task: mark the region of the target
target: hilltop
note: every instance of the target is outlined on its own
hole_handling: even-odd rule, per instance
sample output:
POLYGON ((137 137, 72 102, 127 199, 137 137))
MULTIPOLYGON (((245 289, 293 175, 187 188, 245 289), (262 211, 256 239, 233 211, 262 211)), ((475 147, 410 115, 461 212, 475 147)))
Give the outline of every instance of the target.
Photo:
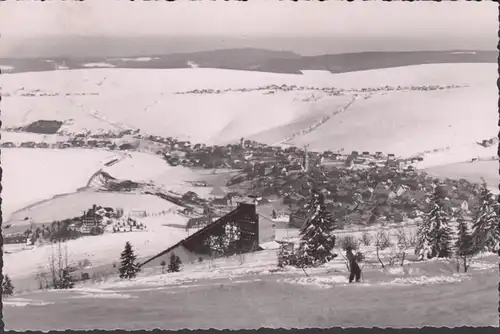
POLYGON ((150 54, 136 55, 132 57, 106 57, 84 56, 67 58, 63 57, 29 58, 18 59, 14 58, 0 58, 0 68, 6 72, 13 73, 43 71, 50 71, 56 69, 82 69, 96 67, 149 69, 172 69, 196 67, 279 73, 299 74, 304 70, 320 70, 338 73, 423 64, 456 63, 497 63, 497 51, 463 50, 390 52, 386 51, 315 55, 316 56, 304 56, 293 52, 251 48, 238 48, 236 49, 222 49, 185 53, 163 54, 150 54))

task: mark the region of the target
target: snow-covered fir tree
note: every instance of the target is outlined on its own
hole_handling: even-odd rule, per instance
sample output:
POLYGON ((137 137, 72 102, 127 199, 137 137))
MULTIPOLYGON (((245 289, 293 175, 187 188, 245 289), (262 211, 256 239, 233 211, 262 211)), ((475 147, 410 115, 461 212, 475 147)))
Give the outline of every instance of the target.
POLYGON ((134 278, 140 270, 139 266, 136 262, 136 255, 135 255, 130 242, 126 242, 125 247, 121 254, 121 264, 119 268, 119 277, 129 279, 134 278))
POLYGON ((472 234, 472 240, 475 251, 497 251, 499 248, 500 236, 500 232, 498 224, 498 215, 499 205, 498 201, 492 193, 487 189, 485 183, 479 193, 479 199, 480 205, 475 215, 472 234))
POLYGON ((429 208, 425 215, 423 220, 418 229, 417 236, 417 245, 415 251, 416 254, 421 256, 422 260, 425 257, 429 258, 438 257, 450 257, 452 253, 451 241, 452 237, 452 231, 449 225, 450 220, 450 216, 445 206, 446 196, 440 186, 435 186, 434 192, 429 199, 429 208))
POLYGON ((174 253, 172 253, 170 257, 170 262, 168 266, 168 271, 169 273, 180 272, 181 267, 180 267, 182 263, 179 256, 178 256, 174 253))
POLYGON ((14 292, 14 287, 10 278, 8 275, 5 275, 2 284, 2 294, 6 296, 9 296, 13 294, 14 292))
POLYGON ((465 272, 467 272, 469 264, 470 259, 473 254, 473 246, 472 239, 467 223, 463 217, 460 217, 457 219, 458 223, 458 237, 455 243, 455 250, 456 254, 461 261, 465 272))
POLYGON ((332 252, 335 245, 335 238, 332 234, 336 227, 335 221, 333 217, 326 209, 323 194, 317 191, 312 191, 314 212, 308 220, 300 233, 301 237, 298 254, 299 262, 304 266, 317 266, 325 263, 336 257, 332 252))

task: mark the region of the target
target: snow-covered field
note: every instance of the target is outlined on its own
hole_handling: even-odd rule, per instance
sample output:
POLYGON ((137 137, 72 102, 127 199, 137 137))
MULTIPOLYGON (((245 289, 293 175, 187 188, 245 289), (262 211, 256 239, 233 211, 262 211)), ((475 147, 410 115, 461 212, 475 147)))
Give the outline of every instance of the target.
MULTIPOLYGON (((35 149, 17 148, 4 150, 2 156, 3 180, 3 202, 2 207, 5 220, 8 221, 11 214, 26 207, 51 198, 57 195, 70 194, 85 186, 94 173, 101 169, 116 178, 134 181, 149 181, 157 179, 161 181, 159 185, 167 188, 171 186, 183 185, 185 180, 196 178, 196 174, 185 167, 170 167, 158 156, 137 152, 131 152, 124 155, 120 153, 96 149, 66 149, 62 150, 52 149, 35 149), (106 168, 104 164, 117 157, 121 159, 118 163, 106 168)), ((86 198, 93 197, 83 194, 78 196, 59 200, 68 200, 73 198, 88 205, 86 198)), ((51 202, 43 202, 41 206, 52 206, 51 202)), ((20 213, 17 218, 24 219, 24 213, 20 213)), ((138 205, 142 201, 137 197, 138 205)), ((40 205, 35 208, 39 210, 40 205)), ((68 209, 73 207, 68 205, 68 209)))
POLYGON ((180 208, 173 204, 156 196, 144 194, 128 193, 119 193, 97 192, 89 190, 85 190, 79 192, 57 197, 48 201, 37 204, 23 210, 18 211, 9 218, 13 222, 22 221, 25 217, 29 217, 28 223, 49 223, 53 221, 66 219, 81 216, 83 212, 91 208, 94 204, 99 206, 115 208, 120 208, 124 210, 125 215, 131 214, 135 212, 143 211, 149 214, 157 214, 166 211, 171 211, 180 208))
MULTIPOLYGON (((435 177, 457 179, 463 178, 472 182, 481 183, 485 180, 491 192, 498 193, 498 186, 500 182, 500 177, 498 173, 499 167, 499 163, 497 159, 492 161, 477 161, 473 163, 468 162, 466 163, 457 163, 438 166, 426 169, 425 171, 429 174, 435 177)), ((491 149, 496 151, 496 146, 491 149)))
POLYGON ((321 150, 343 148, 348 152, 353 150, 366 151, 381 151, 402 156, 410 156, 429 149, 460 146, 480 141, 486 137, 493 136, 498 132, 498 126, 493 120, 498 116, 494 101, 497 97, 497 87, 492 83, 478 84, 471 87, 437 91, 392 92, 385 94, 377 94, 368 99, 357 99, 346 111, 335 116, 313 132, 292 140, 292 144, 301 146, 307 144, 313 149, 321 150))
POLYGON ((93 174, 115 155, 111 152, 100 150, 71 149, 63 150, 39 149, 2 149, 2 159, 1 163, 3 171, 2 184, 2 208, 4 220, 8 222, 10 214, 27 206, 60 194, 71 193, 84 186, 93 174))
POLYGON ((389 151, 407 155, 433 148, 468 143, 496 133, 495 119, 496 77, 494 64, 434 64, 337 74, 321 73, 306 71, 305 75, 278 74, 211 69, 182 69, 160 70, 130 69, 93 69, 5 75, 3 79, 3 90, 13 92, 22 87, 27 91, 41 88, 45 91, 58 92, 60 96, 30 97, 10 96, 5 98, 3 119, 6 126, 20 125, 40 119, 74 120, 73 124, 63 125, 65 129, 76 131, 82 128, 92 129, 121 126, 135 128, 154 134, 187 137, 196 142, 221 143, 238 140, 241 136, 273 143, 287 138, 301 128, 307 128, 326 115, 334 114, 351 100, 349 96, 330 96, 320 91, 277 91, 273 94, 265 94, 270 90, 238 92, 223 92, 219 94, 173 94, 196 89, 247 89, 284 84, 319 88, 332 87, 348 89, 373 88, 386 86, 437 85, 467 85, 468 87, 436 91, 390 92, 384 95, 379 93, 368 99, 359 99, 348 109, 335 115, 314 131, 293 141, 298 144, 310 143, 312 148, 329 148, 333 146, 346 149, 389 151), (87 95, 64 95, 67 93, 87 93, 87 95))
POLYGON ((62 135, 50 135, 40 134, 34 133, 20 132, 0 131, 1 137, 1 142, 11 142, 18 145, 23 142, 27 142, 31 141, 36 142, 45 142, 49 144, 57 143, 58 142, 67 141, 69 137, 62 135))
MULTIPOLYGON (((102 168, 102 170, 108 173, 112 176, 118 179, 136 181, 134 182, 145 181, 149 181, 164 175, 166 173, 170 174, 173 170, 173 174, 179 174, 180 171, 185 171, 187 175, 189 170, 181 167, 171 167, 159 156, 146 153, 136 152, 127 152, 123 158, 117 163, 109 167, 102 168)), ((176 181, 183 182, 175 177, 166 178, 171 183, 176 181)))
POLYGON ((99 63, 88 63, 84 64, 84 67, 91 68, 112 68, 117 66, 112 64, 101 62, 99 63))
MULTIPOLYGON (((66 323, 73 328, 90 328, 86 323, 92 319, 92 328, 181 328, 192 324, 193 319, 199 319, 196 328, 250 328, 261 327, 264 322, 269 327, 354 326, 368 326, 417 327, 425 325, 442 326, 463 325, 488 326, 497 321, 496 300, 491 292, 497 283, 492 274, 496 267, 494 254, 475 259, 468 274, 454 272, 454 264, 447 261, 438 260, 381 269, 379 264, 374 261, 372 251, 367 252, 367 263, 363 265, 362 283, 347 284, 347 271, 342 259, 335 260, 323 267, 307 270, 308 277, 301 269, 287 268, 281 271, 276 271, 276 249, 270 249, 251 254, 184 265, 181 273, 163 274, 158 270, 146 270, 133 280, 119 280, 115 274, 103 281, 79 285, 73 290, 26 293, 6 300, 4 314, 12 328, 33 328, 34 323, 21 321, 21 315, 32 314, 46 314, 56 311, 71 314, 83 309, 96 311, 84 313, 90 320, 61 316, 53 321, 42 320, 37 325, 47 329, 62 328, 66 323), (218 311, 207 318, 193 316, 215 304, 218 311), (141 317, 134 320, 133 324, 122 319, 129 319, 130 311, 137 308, 141 304, 141 317), (165 322, 163 315, 167 306, 170 312, 180 312, 174 321, 165 322), (232 319, 247 319, 243 314, 252 315, 253 322, 235 323, 232 319), (479 311, 472 314, 468 310, 472 306, 479 311), (471 296, 463 299, 464 293, 471 296), (137 319, 144 322, 137 325, 137 319), (228 318, 228 311, 233 315, 228 318)), ((381 255, 385 262, 389 252, 385 251, 381 255)))
MULTIPOLYGON (((86 259, 90 260, 93 266, 97 266, 108 265, 114 262, 119 262, 120 253, 122 252, 125 242, 130 241, 132 244, 136 253, 140 257, 150 257, 160 252, 166 248, 187 237, 187 232, 182 229, 163 226, 163 224, 172 223, 182 224, 186 222, 186 219, 178 215, 170 214, 171 215, 154 216, 141 219, 146 225, 149 230, 138 232, 108 233, 98 236, 86 237, 66 242, 69 262, 74 263, 86 259)), ((18 279, 30 277, 34 277, 38 272, 47 271, 49 263, 48 260, 52 253, 52 245, 44 245, 10 254, 4 254, 4 273, 8 273, 13 279, 18 279)))

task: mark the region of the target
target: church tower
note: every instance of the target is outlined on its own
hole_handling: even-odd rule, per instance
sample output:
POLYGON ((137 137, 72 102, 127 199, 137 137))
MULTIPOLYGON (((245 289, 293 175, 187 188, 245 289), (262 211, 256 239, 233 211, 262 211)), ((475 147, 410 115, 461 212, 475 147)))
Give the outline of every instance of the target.
POLYGON ((308 145, 304 145, 304 155, 303 168, 305 172, 308 172, 309 170, 309 156, 307 148, 308 148, 308 145))

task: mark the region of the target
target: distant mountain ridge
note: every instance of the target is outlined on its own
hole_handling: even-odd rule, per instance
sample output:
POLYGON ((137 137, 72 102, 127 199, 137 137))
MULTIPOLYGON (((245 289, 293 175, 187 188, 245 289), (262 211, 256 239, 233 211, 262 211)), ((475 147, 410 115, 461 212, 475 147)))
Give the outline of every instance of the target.
POLYGON ((333 73, 340 73, 384 68, 425 64, 448 63, 497 63, 498 51, 451 50, 447 51, 418 51, 390 52, 383 51, 337 54, 329 54, 314 56, 303 56, 294 52, 249 48, 239 48, 237 49, 224 49, 186 53, 179 53, 163 55, 153 55, 138 57, 122 58, 98 57, 64 58, 27 58, 23 59, 7 58, 0 58, 0 68, 3 73, 14 73, 38 71, 48 71, 58 69, 75 69, 103 67, 152 69, 170 69, 196 67, 279 73, 299 74, 304 70, 321 70, 333 73))

